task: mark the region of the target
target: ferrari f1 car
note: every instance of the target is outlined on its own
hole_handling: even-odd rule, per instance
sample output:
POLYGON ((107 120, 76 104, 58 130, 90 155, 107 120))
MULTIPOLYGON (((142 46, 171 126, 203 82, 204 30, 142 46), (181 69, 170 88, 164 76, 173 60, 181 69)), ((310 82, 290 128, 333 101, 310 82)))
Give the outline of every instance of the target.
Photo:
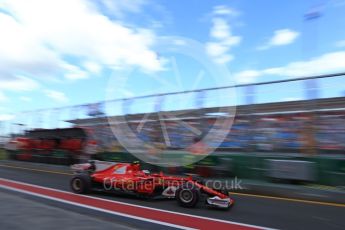
POLYGON ((71 167, 75 174, 70 182, 70 186, 73 192, 80 194, 87 193, 94 191, 101 191, 124 194, 132 194, 139 197, 154 198, 169 198, 176 199, 179 205, 190 208, 194 207, 199 203, 203 202, 208 206, 226 209, 230 208, 235 202, 230 198, 228 193, 223 190, 215 190, 204 185, 200 179, 196 179, 191 176, 185 177, 164 175, 163 173, 151 173, 145 170, 140 170, 140 163, 121 163, 92 161, 89 163, 72 165, 71 167))

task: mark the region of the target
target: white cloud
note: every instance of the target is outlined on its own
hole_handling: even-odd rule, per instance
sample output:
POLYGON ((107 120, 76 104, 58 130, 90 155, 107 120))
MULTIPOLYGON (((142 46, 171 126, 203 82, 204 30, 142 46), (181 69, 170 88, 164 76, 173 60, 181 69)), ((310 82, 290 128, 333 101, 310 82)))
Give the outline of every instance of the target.
POLYGON ((235 74, 234 76, 237 82, 243 84, 254 82, 256 78, 260 76, 261 74, 261 72, 254 70, 246 70, 235 74))
POLYGON ((340 51, 338 52, 327 53, 321 56, 314 58, 310 60, 306 61, 291 62, 285 66, 279 67, 269 68, 261 70, 247 70, 236 73, 233 75, 238 83, 243 83, 256 82, 257 78, 265 75, 272 75, 290 77, 292 78, 310 76, 345 71, 345 51, 340 51))
POLYGON ((16 91, 20 92, 27 91, 31 91, 36 89, 40 87, 39 83, 36 81, 27 77, 21 76, 11 76, 5 77, 1 76, 1 71, 0 74, 0 101, 5 101, 8 99, 5 94, 4 92, 9 91, 16 91))
POLYGON ((329 73, 334 72, 345 71, 345 51, 340 51, 338 52, 334 52, 325 54, 319 57, 306 61, 293 62, 283 67, 273 69, 274 71, 271 69, 268 69, 274 74, 291 77, 297 77, 329 73))
POLYGON ((62 103, 68 102, 68 99, 64 93, 59 91, 53 90, 46 90, 44 91, 47 96, 57 102, 62 103))
POLYGON ((227 54, 223 54, 215 58, 216 63, 218 63, 222 64, 227 63, 233 60, 234 59, 233 55, 227 54))
MULTIPOLYGON (((51 49, 47 48, 44 40, 38 36, 39 28, 31 28, 33 27, 17 21, 18 19, 2 13, 0 13, 0 31, 2 35, 0 42, 0 80, 7 78, 14 78, 17 72, 24 73, 26 74, 43 78, 52 74, 57 74, 60 69, 63 69, 61 64, 65 63, 59 56, 57 52, 51 49)), ((6 9, 5 7, 1 7, 0 9, 6 9)))
POLYGON ((7 121, 12 120, 16 117, 14 115, 10 114, 0 114, 0 121, 7 121))
POLYGON ((341 48, 345 47, 345 39, 343 40, 337 41, 336 44, 337 47, 341 48))
POLYGON ((280 29, 282 30, 278 30, 274 31, 274 34, 270 40, 264 45, 257 48, 260 50, 262 50, 270 48, 276 46, 282 46, 290 44, 294 42, 299 36, 299 32, 288 29, 280 29))
POLYGON ((99 75, 102 70, 102 66, 95 62, 87 61, 83 63, 84 68, 89 72, 93 74, 99 75))
POLYGON ((218 18, 214 18, 213 21, 213 26, 211 30, 210 34, 212 38, 219 39, 219 40, 228 38, 230 35, 230 29, 228 24, 224 19, 218 18))
POLYGON ((214 15, 223 15, 238 16, 240 14, 236 9, 228 7, 229 6, 222 5, 218 5, 220 6, 215 6, 213 12, 214 15))
MULTIPOLYGON (((12 77, 18 72, 37 77, 46 78, 56 77, 62 75, 69 79, 79 79, 86 78, 88 69, 82 69, 65 57, 73 57, 82 63, 86 61, 96 62, 101 66, 107 67, 133 65, 149 71, 156 71, 161 69, 161 65, 155 53, 151 48, 155 40, 155 34, 151 31, 139 28, 131 28, 124 26, 118 21, 113 21, 102 14, 94 4, 86 0, 76 0, 72 1, 66 0, 57 1, 35 0, 22 1, 18 0, 3 0, 0 4, 0 31, 1 35, 0 46, 0 78, 7 77, 12 77), (2 13, 1 9, 7 13, 2 13)), ((129 10, 135 12, 136 8, 131 4, 127 4, 129 10)))
POLYGON ((3 94, 0 90, 0 102, 6 101, 7 99, 7 98, 4 94, 4 92, 3 94))
POLYGON ((138 0, 122 1, 106 0, 102 0, 97 3, 101 3, 109 14, 116 16, 114 17, 122 18, 124 17, 126 13, 138 13, 142 11, 143 6, 147 5, 149 1, 145 0, 138 0))
POLYGON ((212 40, 206 44, 206 52, 213 58, 216 63, 222 63, 220 64, 226 63, 232 60, 234 56, 229 53, 232 47, 238 45, 241 40, 241 36, 235 36, 232 34, 231 27, 227 20, 220 15, 232 14, 232 9, 224 6, 216 6, 213 11, 213 14, 216 15, 212 20, 212 26, 210 32, 210 36, 212 40))
POLYGON ((27 77, 21 76, 14 76, 16 77, 5 78, 1 78, 0 76, 0 89, 2 90, 21 91, 30 91, 38 88, 39 86, 38 82, 34 80, 27 77))
POLYGON ((25 96, 21 96, 19 99, 22 101, 27 102, 31 102, 32 100, 32 98, 25 96))
POLYGON ((270 42, 271 45, 276 46, 287 45, 292 43, 299 35, 299 33, 295 31, 287 29, 282 29, 284 30, 279 30, 275 31, 274 35, 270 42))
POLYGON ((76 80, 85 79, 89 77, 89 76, 88 72, 81 69, 80 67, 66 63, 62 64, 63 68, 67 71, 66 72, 64 76, 64 77, 69 80, 76 80))
POLYGON ((228 48, 220 43, 212 42, 213 43, 208 43, 206 48, 209 55, 213 57, 215 57, 223 55, 228 51, 228 48))

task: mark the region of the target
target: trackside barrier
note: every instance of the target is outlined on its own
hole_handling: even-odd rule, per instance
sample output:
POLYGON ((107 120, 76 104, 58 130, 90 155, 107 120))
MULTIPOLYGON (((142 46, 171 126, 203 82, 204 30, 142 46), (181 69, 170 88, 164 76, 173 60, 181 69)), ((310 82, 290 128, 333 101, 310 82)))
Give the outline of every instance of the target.
POLYGON ((298 181, 306 181, 315 182, 316 178, 315 171, 315 162, 296 160, 279 160, 275 159, 273 160, 267 160, 268 171, 267 172, 267 176, 273 179, 280 179, 298 181))
MULTIPOLYGON (((193 173, 197 173, 204 177, 236 177, 245 179, 266 180, 271 180, 272 169, 269 162, 276 161, 300 161, 307 162, 307 165, 312 165, 313 175, 313 179, 305 179, 298 170, 304 170, 300 167, 289 166, 290 173, 294 172, 297 176, 290 179, 303 182, 310 181, 319 184, 334 186, 345 186, 345 156, 308 156, 298 155, 276 154, 273 153, 269 154, 237 153, 230 153, 223 152, 219 153, 213 153, 202 160, 190 166, 170 168, 160 167, 150 163, 142 162, 142 167, 153 172, 157 172, 162 171, 166 173, 176 174, 193 173)), ((10 159, 43 163, 54 164, 69 165, 77 161, 71 158, 71 154, 63 151, 58 151, 48 154, 43 154, 38 152, 30 154, 12 150, 7 154, 10 159)), ((128 162, 141 161, 127 152, 102 152, 97 154, 93 155, 92 159, 105 161, 128 162)), ((176 153, 166 153, 172 155, 181 154, 181 158, 186 154, 176 153)), ((275 179, 287 179, 282 176, 275 179)))
POLYGON ((13 160, 26 161, 38 163, 52 164, 63 165, 69 165, 77 162, 77 160, 72 158, 72 154, 67 151, 59 150, 60 151, 46 152, 38 150, 33 151, 11 150, 6 150, 9 159, 13 160))
MULTIPOLYGON (((305 182, 312 181, 315 183, 334 186, 345 186, 345 156, 316 156, 288 155, 286 154, 282 155, 278 154, 264 155, 245 153, 240 153, 238 154, 221 152, 223 153, 215 153, 208 156, 190 167, 162 168, 147 163, 143 163, 143 168, 155 171, 161 171, 169 173, 183 173, 192 171, 197 172, 203 176, 208 176, 212 177, 216 176, 227 177, 232 177, 236 176, 240 178, 263 180, 270 180, 269 174, 270 167, 268 162, 276 160, 289 162, 294 161, 300 162, 301 161, 306 162, 307 171, 312 170, 308 172, 302 172, 303 170, 303 166, 298 166, 294 169, 294 165, 291 165, 289 170, 296 171, 296 177, 290 179, 297 181, 305 182), (305 173, 310 173, 309 179, 297 174, 302 174, 305 173), (297 170, 302 170, 301 173, 297 170)), ((110 160, 126 162, 132 162, 138 160, 130 154, 122 152, 114 153, 104 152, 96 155, 99 160, 110 160)), ((179 153, 170 153, 174 155, 179 153)))
POLYGON ((0 148, 0 160, 1 160, 7 159, 8 155, 7 157, 7 153, 4 149, 0 148))

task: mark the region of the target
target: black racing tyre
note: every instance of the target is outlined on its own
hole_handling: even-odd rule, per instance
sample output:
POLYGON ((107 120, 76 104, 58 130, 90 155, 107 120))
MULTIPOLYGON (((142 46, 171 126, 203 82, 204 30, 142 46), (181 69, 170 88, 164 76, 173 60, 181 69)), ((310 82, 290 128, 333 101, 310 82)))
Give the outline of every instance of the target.
POLYGON ((195 207, 198 203, 200 198, 200 190, 197 188, 193 186, 189 186, 183 185, 177 189, 175 197, 180 206, 184 207, 191 208, 195 207))
POLYGON ((78 174, 72 178, 70 182, 70 186, 73 192, 79 194, 85 194, 90 192, 91 190, 91 178, 89 175, 85 174, 78 174))

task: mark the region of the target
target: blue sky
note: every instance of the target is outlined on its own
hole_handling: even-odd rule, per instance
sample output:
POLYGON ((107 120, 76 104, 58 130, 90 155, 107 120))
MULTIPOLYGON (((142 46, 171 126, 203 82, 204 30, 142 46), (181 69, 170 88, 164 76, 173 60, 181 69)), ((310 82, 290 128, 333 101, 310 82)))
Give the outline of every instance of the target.
MULTIPOLYGON (((15 0, 0 0, 0 100, 0 120, 7 120, 15 113, 22 111, 69 106, 97 102, 102 100, 226 85, 237 83, 246 83, 266 81, 345 71, 345 29, 345 0, 316 1, 312 0, 300 1, 296 0, 286 1, 269 0, 197 1, 144 0, 122 1, 101 0, 95 1, 80 0, 70 1, 66 0, 58 1, 32 0, 23 2, 15 0), (220 68, 227 67, 227 74, 220 74, 212 68, 207 69, 206 63, 220 68), (177 53, 168 49, 171 45, 160 42, 167 37, 172 46, 183 46, 177 53), (305 20, 305 15, 310 11, 318 13, 322 16, 312 20, 305 20), (191 48, 196 48, 193 57, 183 52, 191 48), (188 42, 195 42, 195 47, 188 42), (199 58, 205 62, 200 64, 199 58)), ((303 85, 295 83, 285 85, 256 88, 256 102, 295 100, 304 98, 303 85)), ((344 94, 344 76, 333 79, 319 81, 319 86, 326 88, 319 93, 321 97, 339 96, 344 94)), ((192 96, 180 96, 167 99, 165 109, 189 107, 194 103, 192 96)), ((237 91, 237 103, 244 103, 243 88, 237 91)), ((154 108, 154 99, 141 104, 142 108, 154 108)), ((223 102, 234 103, 232 98, 223 96, 223 102)), ((141 111, 138 100, 133 110, 141 111)))

